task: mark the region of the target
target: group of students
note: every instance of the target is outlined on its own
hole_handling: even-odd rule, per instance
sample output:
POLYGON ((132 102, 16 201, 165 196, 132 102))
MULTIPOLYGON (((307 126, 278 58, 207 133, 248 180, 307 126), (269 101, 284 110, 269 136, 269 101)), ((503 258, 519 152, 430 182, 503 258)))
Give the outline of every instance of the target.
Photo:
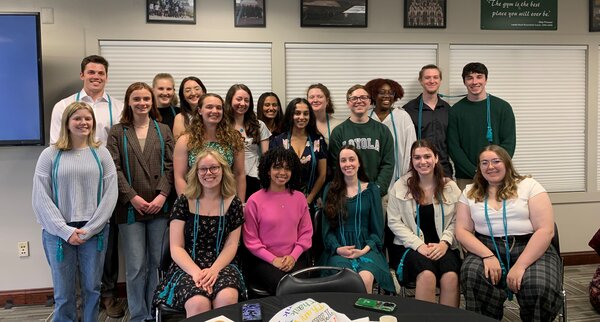
POLYGON ((350 87, 345 98, 351 115, 347 120, 336 119, 329 89, 321 84, 310 85, 305 98, 293 98, 284 110, 276 93, 262 93, 255 109, 251 90, 243 84, 232 85, 225 98, 209 92, 198 77, 185 77, 175 96, 175 82, 169 74, 156 74, 152 87, 139 81, 127 87, 124 105, 104 92, 109 62, 96 54, 83 59, 80 76, 85 88, 55 105, 52 115, 51 145, 42 152, 36 167, 32 197, 33 209, 42 227, 44 249, 53 277, 56 321, 76 320, 74 275, 80 276, 84 321, 96 321, 101 301, 108 312, 115 302, 100 288, 109 286, 102 274, 115 262, 108 257, 119 235, 125 260, 128 305, 132 321, 152 320, 152 306, 161 303, 186 310, 188 316, 237 302, 245 290, 245 277, 259 281, 272 294, 284 274, 315 264, 347 267, 359 273, 369 293, 375 282, 386 291, 395 292, 390 267, 401 282, 416 281, 416 299, 436 302, 436 287, 440 288, 439 303, 458 307, 461 283, 468 309, 501 320, 504 300, 516 294, 524 321, 553 320, 561 306, 559 257, 550 244, 554 229, 552 205, 544 188, 531 178, 518 175, 511 163, 515 145, 514 115, 508 103, 486 93, 487 69, 480 63, 469 63, 462 72, 468 95, 451 108, 438 94, 442 74, 435 65, 425 65, 418 75, 424 92, 401 109, 393 106, 404 94, 401 85, 391 79, 377 79, 350 87), (162 239, 168 225, 173 265, 160 283, 156 275, 162 239), (237 250, 249 252, 242 269, 237 250), (459 185, 453 181, 452 157, 459 185), (468 178, 473 183, 459 188, 468 178))

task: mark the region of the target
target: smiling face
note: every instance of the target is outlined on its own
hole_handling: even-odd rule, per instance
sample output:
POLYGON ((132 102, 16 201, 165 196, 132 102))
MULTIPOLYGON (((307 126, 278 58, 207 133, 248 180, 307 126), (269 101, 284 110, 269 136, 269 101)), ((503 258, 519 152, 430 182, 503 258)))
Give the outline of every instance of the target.
POLYGON ((305 129, 309 121, 310 117, 310 115, 309 106, 302 102, 297 104, 296 105, 293 116, 293 124, 295 129, 301 130, 305 129))
POLYGON ((209 125, 207 124, 215 125, 219 123, 223 118, 223 106, 222 102, 219 98, 212 96, 207 95, 200 104, 202 104, 199 110, 199 113, 201 116, 204 124, 209 125))
POLYGON ((357 176, 358 170, 360 166, 357 154, 352 150, 348 149, 344 149, 340 151, 339 160, 339 166, 342 173, 345 177, 353 177, 357 176))
POLYGON ((184 83, 183 88, 184 98, 192 108, 197 107, 199 98, 204 94, 202 88, 196 81, 192 80, 189 80, 184 83))
POLYGON ((320 88, 311 88, 308 92, 307 99, 311 105, 315 113, 319 113, 321 111, 326 111, 328 103, 329 103, 327 98, 323 92, 320 88))
POLYGON ((96 63, 88 63, 85 67, 84 71, 80 73, 80 79, 84 82, 83 86, 86 93, 91 96, 102 93, 104 89, 107 79, 107 73, 104 65, 96 63))
POLYGON ((359 117, 363 116, 367 111, 370 105, 371 101, 369 95, 365 89, 360 88, 351 92, 347 98, 347 102, 352 114, 359 117))
POLYGON ((175 92, 174 86, 173 82, 169 79, 165 78, 161 78, 156 81, 153 90, 155 96, 157 100, 158 107, 166 107, 170 106, 175 92))
POLYGON ((290 167, 286 163, 280 164, 274 163, 268 173, 270 179, 270 183, 269 190, 281 191, 285 189, 285 185, 289 182, 292 173, 290 167))
POLYGON ((428 68, 423 70, 422 75, 419 81, 424 91, 428 93, 433 95, 438 93, 441 82, 441 78, 440 71, 435 68, 428 68))
POLYGON ((153 97, 151 92, 145 89, 138 89, 140 90, 135 90, 130 94, 128 105, 132 110, 134 118, 145 117, 150 111, 152 107, 152 101, 153 97))
POLYGON ((217 187, 221 184, 222 176, 222 169, 221 165, 211 154, 207 154, 205 157, 198 161, 197 171, 198 179, 200 183, 203 187, 208 189, 217 187))
POLYGON ((235 93, 232 98, 231 105, 233 109, 234 113, 234 114, 243 116, 248 110, 250 101, 250 95, 244 90, 240 89, 235 92, 235 93))
POLYGON ((75 138, 86 139, 90 135, 93 128, 94 123, 94 119, 92 113, 85 109, 79 109, 70 116, 68 123, 68 128, 71 138, 75 138))
POLYGON ((415 169, 420 176, 425 176, 434 174, 435 166, 438 162, 438 156, 436 156, 432 150, 426 147, 419 147, 414 149, 412 153, 411 160, 413 168, 415 169))
POLYGON ((490 151, 485 151, 480 154, 479 159, 479 164, 482 175, 487 180, 490 185, 500 185, 503 181, 506 174, 506 167, 504 162, 499 156, 496 152, 490 151))
POLYGON ((376 108, 379 110, 388 111, 393 105, 395 101, 395 94, 389 84, 384 84, 378 89, 377 96, 375 99, 376 108))
POLYGON ((466 75, 464 79, 464 83, 467 89, 468 93, 469 99, 474 100, 480 100, 486 97, 486 89, 487 79, 485 74, 477 73, 471 73, 466 75))
POLYGON ((280 110, 280 106, 279 105, 276 97, 272 96, 269 96, 265 98, 262 109, 263 109, 263 114, 265 118, 271 119, 275 119, 280 110))

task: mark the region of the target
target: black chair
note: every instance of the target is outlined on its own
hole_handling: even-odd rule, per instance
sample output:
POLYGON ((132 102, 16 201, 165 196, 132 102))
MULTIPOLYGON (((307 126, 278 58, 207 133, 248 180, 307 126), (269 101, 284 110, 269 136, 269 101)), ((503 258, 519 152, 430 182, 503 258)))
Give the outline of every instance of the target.
MULTIPOLYGON (((169 234, 170 230, 168 226, 163 235, 162 239, 160 260, 158 270, 158 276, 159 282, 165 277, 169 268, 171 264, 172 260, 170 252, 170 243, 169 234)), ((155 309, 156 318, 156 322, 161 322, 163 315, 185 315, 185 310, 181 310, 173 308, 165 304, 159 304, 155 309)))
POLYGON ((243 240, 240 240, 240 244, 238 247, 238 252, 240 263, 240 267, 243 274, 245 284, 247 291, 248 299, 252 299, 261 298, 273 295, 268 292, 266 288, 253 278, 249 273, 249 266, 251 261, 250 259, 252 255, 249 250, 245 246, 243 240))
POLYGON ((276 292, 277 296, 282 295, 302 293, 323 292, 337 292, 360 293, 367 293, 364 284, 359 274, 347 268, 324 266, 316 266, 299 270, 290 274, 286 274, 279 282, 276 292), (334 271, 334 274, 326 275, 324 274, 330 271, 334 271), (305 275, 309 276, 306 278, 300 278, 305 275))
POLYGON ((562 257, 561 258, 560 244, 558 228, 556 223, 554 223, 554 235, 551 244, 555 249, 558 254, 560 263, 561 275, 561 292, 563 300, 563 304, 562 311, 559 315, 559 317, 563 322, 567 321, 567 296, 566 291, 564 288, 564 263, 562 257))

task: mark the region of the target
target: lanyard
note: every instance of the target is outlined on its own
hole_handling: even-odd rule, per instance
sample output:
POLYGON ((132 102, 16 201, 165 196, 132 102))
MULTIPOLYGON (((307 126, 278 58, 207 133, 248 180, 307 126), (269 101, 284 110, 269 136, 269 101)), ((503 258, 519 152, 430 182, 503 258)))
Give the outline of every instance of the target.
POLYGON ((487 128, 486 137, 487 141, 491 144, 493 140, 493 133, 491 125, 491 109, 490 104, 491 106, 490 99, 490 95, 486 93, 486 116, 487 128))
MULTIPOLYGON (((53 165, 51 177, 51 185, 52 185, 54 201, 57 208, 59 208, 58 185, 58 173, 60 161, 63 151, 59 150, 54 160, 53 165)), ((101 164, 100 160, 95 150, 91 147, 89 147, 94 157, 98 167, 99 171, 99 179, 97 195, 97 207, 100 203, 102 198, 103 188, 103 168, 101 164)), ((62 238, 58 237, 57 240, 57 261, 60 262, 64 259, 63 242, 62 238)), ((104 247, 104 238, 103 231, 97 234, 97 251, 101 252, 104 247)))
POLYGON ((327 140, 328 138, 328 141, 331 136, 330 122, 329 118, 329 114, 326 113, 326 119, 328 135, 327 140))
MULTIPOLYGON (((357 200, 355 206, 354 226, 355 232, 355 240, 357 244, 361 242, 359 239, 361 232, 361 225, 362 219, 360 213, 362 207, 361 184, 360 180, 358 180, 357 200)), ((344 246, 348 246, 345 236, 345 230, 344 228, 341 214, 338 215, 340 235, 341 235, 342 242, 344 246)), ((357 249, 361 249, 363 247, 360 245, 355 245, 357 249)))
MULTIPOLYGON (((417 235, 420 239, 420 206, 419 202, 415 200, 416 204, 416 219, 417 231, 417 235)), ((442 217, 442 227, 441 231, 442 233, 445 228, 445 214, 443 206, 443 204, 441 196, 437 196, 440 202, 440 206, 442 217)))
MULTIPOLYGON (((125 168, 128 182, 131 187, 132 184, 131 171, 130 171, 128 151, 127 127, 123 127, 123 151, 125 160, 125 168)), ((161 178, 164 174, 164 162, 165 148, 164 139, 159 129, 158 122, 155 120, 153 120, 155 128, 157 132, 159 138, 161 151, 161 178)), ((135 223, 135 214, 131 202, 129 202, 127 220, 127 224, 131 224, 135 223)), ((168 206, 166 201, 163 207, 163 211, 167 212, 168 206)))
POLYGON ((175 117, 177 113, 176 112, 173 106, 169 106, 173 117, 175 117))
MULTIPOLYGON (((502 215, 504 231, 504 235, 506 262, 506 267, 501 259, 500 252, 494 236, 491 223, 489 217, 488 212, 488 208, 487 195, 484 200, 484 213, 490 236, 496 252, 497 257, 501 266, 502 271, 503 275, 501 278, 506 279, 507 274, 510 269, 510 249, 508 239, 507 221, 506 210, 506 200, 503 198, 502 205, 503 210, 502 215)), ((507 290, 509 300, 512 300, 513 295, 506 285, 506 292, 507 290)))
MULTIPOLYGON (((217 256, 219 255, 221 248, 221 243, 223 238, 225 227, 225 222, 223 217, 224 209, 224 201, 222 196, 221 198, 219 214, 218 229, 217 234, 215 248, 217 256)), ((194 221, 193 240, 192 258, 195 262, 196 256, 196 247, 198 235, 199 227, 199 220, 200 200, 198 197, 196 200, 196 209, 194 221)))
MULTIPOLYGON (((394 147, 395 169, 396 177, 394 181, 394 182, 398 180, 399 179, 401 175, 400 164, 398 157, 399 152, 399 148, 398 146, 399 142, 393 114, 393 108, 389 115, 391 117, 392 127, 392 133, 394 137, 394 147)), ((375 110, 375 108, 373 108, 369 116, 372 118, 372 116, 375 110)))
MULTIPOLYGON (((316 174, 316 170, 317 162, 314 150, 314 144, 310 136, 310 134, 307 135, 307 140, 309 144, 311 159, 311 170, 309 176, 309 180, 308 184, 305 188, 305 189, 304 193, 306 197, 311 192, 312 188, 314 185, 316 174)), ((288 136, 287 136, 289 144, 289 148, 293 148, 291 142, 291 132, 288 132, 288 136)), ((303 146, 306 147, 306 144, 303 146)))
MULTIPOLYGON (((107 94, 108 101, 109 113, 110 127, 114 126, 113 125, 112 107, 112 101, 109 95, 107 94)), ((76 96, 76 101, 79 102, 80 98, 80 92, 78 92, 76 96)))

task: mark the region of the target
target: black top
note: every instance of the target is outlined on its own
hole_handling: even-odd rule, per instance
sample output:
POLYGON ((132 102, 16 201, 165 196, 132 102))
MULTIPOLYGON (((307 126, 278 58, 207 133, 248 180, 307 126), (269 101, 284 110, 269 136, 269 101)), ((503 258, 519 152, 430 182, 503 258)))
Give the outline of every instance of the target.
POLYGON ((161 124, 162 123, 168 125, 171 130, 173 129, 174 120, 176 114, 179 114, 179 110, 180 111, 178 107, 168 106, 170 107, 166 107, 158 108, 158 109, 162 118, 161 124), (175 113, 172 112, 174 111, 175 113))
POLYGON ((420 222, 421 229, 423 234, 425 238, 425 243, 439 243, 440 241, 437 232, 434 215, 434 207, 433 203, 428 205, 421 205, 419 210, 420 222))
MULTIPOLYGON (((450 105, 438 96, 438 101, 433 111, 427 104, 423 103, 421 138, 426 139, 433 143, 438 151, 440 163, 443 168, 446 177, 453 177, 453 168, 449 161, 447 142, 446 136, 448 125, 448 116, 450 105)), ((417 137, 418 139, 418 122, 419 104, 422 94, 416 98, 408 102, 403 107, 410 116, 414 124, 417 137)))

